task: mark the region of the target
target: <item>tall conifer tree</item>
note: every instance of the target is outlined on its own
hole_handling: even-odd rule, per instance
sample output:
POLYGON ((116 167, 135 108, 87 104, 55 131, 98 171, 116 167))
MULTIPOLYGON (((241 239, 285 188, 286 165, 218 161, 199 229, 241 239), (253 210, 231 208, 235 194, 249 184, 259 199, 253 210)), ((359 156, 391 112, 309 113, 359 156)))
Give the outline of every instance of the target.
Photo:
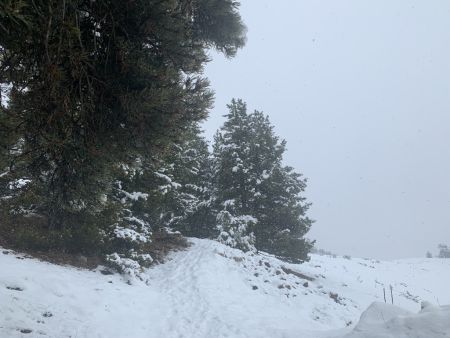
POLYGON ((7 215, 11 209, 26 215, 37 215, 47 231, 60 231, 73 240, 74 233, 86 233, 88 227, 94 234, 99 224, 118 221, 112 217, 108 220, 101 218, 117 214, 109 208, 116 208, 113 197, 104 202, 104 196, 113 192, 117 163, 127 163, 132 165, 138 157, 145 163, 158 156, 192 123, 205 118, 213 100, 207 79, 202 76, 203 67, 208 60, 207 50, 213 48, 232 58, 245 41, 245 30, 238 11, 239 3, 233 0, 149 0, 125 1, 100 0, 96 1, 62 0, 47 1, 15 0, 0 3, 0 88, 11 87, 10 104, 0 108, 0 161, 9 165, 3 181, 8 182, 26 178, 30 180, 2 208, 7 215))
POLYGON ((303 237, 308 231, 312 222, 306 215, 309 205, 301 195, 306 187, 306 181, 290 167, 285 167, 282 163, 286 142, 279 139, 274 133, 273 128, 267 116, 257 111, 248 115, 246 105, 240 100, 233 100, 229 107, 228 119, 215 137, 214 151, 216 204, 218 209, 226 211, 225 217, 219 213, 219 227, 224 228, 220 223, 224 218, 229 229, 220 239, 233 245, 242 242, 242 238, 252 239, 250 243, 260 250, 267 251, 294 261, 304 261, 313 244, 303 237), (233 236, 238 237, 237 241, 232 240, 233 236))

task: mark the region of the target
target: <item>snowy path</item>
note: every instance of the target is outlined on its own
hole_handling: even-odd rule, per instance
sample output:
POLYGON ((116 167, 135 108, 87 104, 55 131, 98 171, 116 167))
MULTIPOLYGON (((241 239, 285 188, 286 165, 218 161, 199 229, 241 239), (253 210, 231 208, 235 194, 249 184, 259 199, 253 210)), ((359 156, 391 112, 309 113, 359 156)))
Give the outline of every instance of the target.
POLYGON ((210 301, 205 295, 205 287, 217 288, 217 285, 208 285, 208 280, 202 272, 202 270, 211 268, 208 266, 209 260, 206 253, 210 252, 211 243, 207 242, 199 244, 195 249, 177 254, 178 257, 165 264, 149 276, 155 283, 150 282, 164 294, 171 310, 165 319, 169 330, 167 333, 169 337, 235 337, 244 336, 242 332, 237 328, 231 325, 216 313, 212 312, 213 306, 210 301))
POLYGON ((151 285, 163 292, 171 310, 167 315, 165 319, 169 328, 167 337, 249 337, 298 337, 301 331, 303 337, 335 336, 330 333, 322 333, 315 331, 309 334, 305 328, 323 329, 320 324, 315 325, 301 316, 302 311, 296 311, 294 305, 277 295, 269 295, 253 289, 245 275, 230 263, 230 259, 223 257, 223 253, 217 250, 217 244, 210 241, 194 241, 194 246, 187 252, 176 253, 170 261, 149 272, 151 285))

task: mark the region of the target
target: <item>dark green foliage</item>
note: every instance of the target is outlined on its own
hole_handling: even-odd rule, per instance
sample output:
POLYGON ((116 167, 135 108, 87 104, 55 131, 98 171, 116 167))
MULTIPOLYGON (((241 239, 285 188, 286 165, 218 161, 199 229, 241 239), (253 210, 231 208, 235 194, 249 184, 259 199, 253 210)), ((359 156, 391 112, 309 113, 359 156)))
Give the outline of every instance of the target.
POLYGON ((154 159, 145 165, 140 165, 138 170, 128 170, 126 177, 122 177, 120 181, 123 189, 129 192, 142 192, 147 195, 146 199, 135 200, 128 209, 135 215, 145 218, 154 229, 167 228, 180 231, 185 235, 200 237, 209 237, 211 233, 211 226, 214 222, 214 216, 211 205, 212 183, 211 160, 207 142, 201 137, 199 127, 194 124, 180 136, 178 141, 173 143, 164 155, 154 159))
POLYGON ((212 160, 210 156, 207 143, 200 135, 200 131, 198 126, 194 125, 185 133, 180 141, 173 145, 172 153, 165 161, 164 174, 168 175, 172 181, 171 191, 168 195, 170 201, 166 205, 166 209, 165 214, 168 226, 180 231, 185 235, 197 237, 210 237, 215 217, 212 208, 212 160))
POLYGON ((445 244, 439 244, 438 246, 439 252, 438 257, 441 258, 450 258, 450 248, 445 244))
POLYGON ((216 202, 223 205, 218 205, 218 209, 225 207, 224 203, 238 205, 238 214, 244 214, 251 211, 250 201, 254 184, 249 179, 247 174, 249 169, 251 153, 250 140, 252 136, 250 122, 246 110, 246 105, 240 100, 234 100, 228 105, 229 113, 225 115, 226 119, 224 126, 215 134, 214 151, 214 179, 216 195, 216 202))
POLYGON ((222 242, 247 250, 264 250, 294 261, 305 261, 312 244, 304 238, 312 223, 306 214, 309 205, 301 195, 306 187, 306 180, 281 163, 286 144, 276 136, 267 117, 258 111, 248 115, 245 103, 240 100, 232 100, 224 127, 216 134, 213 157, 209 154, 207 142, 199 135, 198 121, 204 119, 212 103, 212 92, 202 73, 204 64, 208 61, 207 49, 213 48, 232 58, 245 41, 245 30, 238 13, 238 2, 230 0, 146 0, 124 1, 102 0, 8 0, 0 2, 0 89, 3 98, 0 104, 0 196, 1 210, 0 236, 13 242, 42 249, 106 254, 111 265, 131 273, 151 262, 151 257, 145 255, 155 231, 160 234, 177 230, 186 235, 201 237, 219 237, 222 242), (6 89, 9 102, 4 103, 6 89))
POLYGON ((244 237, 243 231, 247 233, 249 242, 253 236, 256 249, 269 252, 296 262, 307 260, 307 255, 313 244, 304 237, 313 222, 306 216, 309 205, 301 195, 306 187, 306 181, 290 167, 283 166, 282 157, 285 150, 285 141, 280 141, 273 131, 273 127, 265 114, 256 111, 248 115, 246 105, 240 100, 233 100, 229 107, 229 112, 227 120, 221 130, 216 134, 214 148, 216 206, 217 210, 225 210, 236 220, 250 220, 249 226, 241 226, 239 231, 232 231, 240 237, 244 237))
POLYGON ((20 250, 47 251, 63 252, 72 254, 79 253, 90 255, 100 255, 107 254, 109 247, 98 229, 107 229, 109 225, 108 222, 111 216, 112 210, 106 210, 94 218, 91 214, 81 213, 76 214, 71 221, 79 225, 73 228, 59 229, 55 229, 49 228, 47 219, 42 216, 28 213, 26 217, 21 214, 18 215, 2 212, 0 226, 0 238, 3 243, 20 250))
POLYGON ((179 135, 179 140, 171 144, 165 152, 151 159, 142 157, 132 158, 126 163, 122 163, 115 166, 116 178, 108 204, 112 203, 119 206, 116 219, 104 232, 111 254, 107 256, 108 264, 133 275, 141 266, 147 266, 153 260, 147 253, 152 251, 154 233, 174 235, 173 231, 179 231, 184 235, 200 237, 209 237, 211 233, 211 226, 214 222, 214 217, 210 204, 210 159, 207 144, 201 136, 197 125, 193 124, 184 133, 179 135))
POLYGON ((17 191, 2 208, 8 211, 20 211, 24 217, 32 213, 46 220, 46 229, 69 234, 69 238, 84 229, 90 234, 101 228, 98 224, 121 222, 125 216, 122 204, 112 197, 116 188, 117 163, 129 163, 140 157, 145 164, 166 151, 170 144, 192 123, 205 118, 212 101, 212 93, 205 78, 201 76, 203 65, 208 61, 207 48, 214 48, 231 57, 245 42, 245 30, 239 15, 237 2, 228 0, 146 0, 126 1, 104 0, 7 0, 0 2, 0 89, 11 85, 10 104, 0 106, 0 173, 4 173, 2 197, 10 195, 7 183, 19 179, 31 179, 28 186, 17 191))
POLYGON ((305 215, 310 205, 301 195, 306 187, 306 180, 302 179, 301 175, 293 171, 291 167, 276 166, 272 169, 270 177, 267 178, 264 189, 266 194, 261 193, 259 208, 255 208, 255 214, 259 215, 259 223, 255 230, 258 249, 274 253, 280 256, 287 257, 294 261, 299 261, 304 260, 314 244, 303 238, 311 227, 312 221, 305 215))

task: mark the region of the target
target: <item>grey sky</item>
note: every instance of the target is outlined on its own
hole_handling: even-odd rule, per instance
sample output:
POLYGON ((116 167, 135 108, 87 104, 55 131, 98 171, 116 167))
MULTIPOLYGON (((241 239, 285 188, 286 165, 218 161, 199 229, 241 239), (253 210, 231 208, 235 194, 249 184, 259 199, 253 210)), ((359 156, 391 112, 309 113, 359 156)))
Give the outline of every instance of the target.
POLYGON ((214 60, 205 70, 216 93, 216 105, 204 127, 209 139, 222 123, 226 104, 234 97, 245 99, 250 110, 259 109, 269 114, 278 134, 288 141, 288 150, 284 160, 310 179, 306 195, 313 204, 309 214, 317 220, 308 236, 317 239, 319 247, 343 254, 388 258, 423 256, 427 250, 434 250, 439 242, 450 242, 450 1, 358 0, 242 0, 241 12, 248 28, 248 43, 235 59, 229 60, 214 54, 214 60))

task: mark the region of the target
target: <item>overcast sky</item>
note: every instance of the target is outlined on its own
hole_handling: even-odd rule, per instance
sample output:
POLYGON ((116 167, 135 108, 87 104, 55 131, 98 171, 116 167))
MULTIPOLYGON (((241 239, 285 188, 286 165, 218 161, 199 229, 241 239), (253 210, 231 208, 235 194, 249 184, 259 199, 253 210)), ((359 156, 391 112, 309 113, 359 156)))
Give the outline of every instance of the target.
POLYGON ((286 164, 292 165, 309 179, 306 195, 313 205, 308 215, 316 221, 308 236, 317 240, 317 246, 341 254, 381 258, 423 257, 428 249, 435 253, 438 242, 450 243, 450 0, 421 1, 389 0, 242 0, 241 13, 248 28, 248 43, 235 59, 228 60, 214 53, 206 72, 216 93, 216 105, 204 127, 209 140, 222 122, 226 104, 234 97, 243 99, 251 110, 261 110, 268 114, 279 135, 287 140, 286 164))

